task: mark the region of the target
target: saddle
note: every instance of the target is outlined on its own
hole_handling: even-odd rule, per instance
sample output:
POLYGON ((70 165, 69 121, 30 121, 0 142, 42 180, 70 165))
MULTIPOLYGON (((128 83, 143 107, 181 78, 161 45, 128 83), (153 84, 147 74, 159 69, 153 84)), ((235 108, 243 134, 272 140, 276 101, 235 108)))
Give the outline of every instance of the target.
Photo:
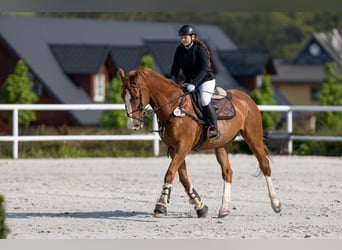
MULTIPOLYGON (((232 97, 231 96, 227 96, 226 91, 219 87, 216 87, 212 96, 211 102, 215 109, 217 117, 217 121, 218 120, 232 119, 236 114, 235 109, 231 101, 232 97)), ((199 94, 196 90, 190 94, 194 110, 198 118, 203 121, 204 119, 202 111, 201 99, 199 94)), ((209 129, 208 125, 204 122, 202 126, 202 132, 199 140, 196 144, 191 150, 198 151, 204 142, 208 137, 208 129, 209 129)))
MULTIPOLYGON (((235 109, 231 101, 232 97, 231 96, 227 96, 226 91, 220 87, 216 87, 212 96, 211 102, 215 109, 218 121, 219 120, 232 119, 235 115, 235 109)), ((196 90, 190 94, 193 106, 196 114, 199 119, 203 120, 203 115, 202 110, 201 99, 199 94, 196 90)))

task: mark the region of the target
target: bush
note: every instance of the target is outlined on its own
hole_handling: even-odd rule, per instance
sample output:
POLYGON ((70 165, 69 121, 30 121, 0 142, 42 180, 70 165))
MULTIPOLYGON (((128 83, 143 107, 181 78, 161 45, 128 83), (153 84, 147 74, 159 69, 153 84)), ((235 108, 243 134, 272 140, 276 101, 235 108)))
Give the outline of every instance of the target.
MULTIPOLYGON (((259 105, 274 105, 276 104, 276 100, 274 96, 274 92, 271 86, 270 76, 264 75, 266 76, 263 76, 262 86, 259 88, 257 88, 250 93, 251 98, 259 105)), ((264 130, 274 130, 276 126, 280 120, 281 116, 279 112, 262 112, 262 121, 264 130)))
POLYGON ((302 141, 298 142, 295 141, 293 145, 293 154, 296 155, 310 155, 331 156, 341 156, 342 149, 342 145, 341 142, 334 142, 312 141, 304 142, 302 141))
POLYGON ((0 239, 6 239, 8 232, 9 234, 9 229, 5 223, 6 214, 5 211, 4 198, 1 194, 0 197, 0 239))
MULTIPOLYGON (((298 155, 311 155, 332 156, 341 156, 342 148, 342 143, 338 141, 294 141, 293 144, 293 154, 298 155)), ((342 134, 342 129, 337 128, 333 130, 329 129, 322 129, 318 132, 314 133, 311 133, 307 131, 297 131, 296 134, 301 135, 332 136, 341 136, 342 134)))

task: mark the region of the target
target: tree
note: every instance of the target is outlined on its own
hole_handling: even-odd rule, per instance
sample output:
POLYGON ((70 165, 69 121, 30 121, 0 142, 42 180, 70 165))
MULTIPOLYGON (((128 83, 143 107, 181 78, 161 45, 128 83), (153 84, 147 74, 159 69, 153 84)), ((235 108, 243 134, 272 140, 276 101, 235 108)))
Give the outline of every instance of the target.
MULTIPOLYGON (((32 91, 33 83, 28 76, 28 68, 23 60, 19 60, 16 66, 14 73, 9 75, 5 82, 2 86, 0 90, 0 102, 10 104, 30 104, 34 103, 38 100, 38 96, 32 91)), ((34 112, 29 110, 27 111, 19 111, 19 125, 28 126, 30 122, 36 120, 36 116, 34 112)), ((12 119, 12 112, 8 112, 8 118, 10 122, 12 119)))
POLYGON ((145 69, 145 68, 152 69, 154 68, 154 60, 152 56, 148 54, 146 55, 144 55, 141 60, 140 65, 139 67, 145 69))
MULTIPOLYGON (((126 115, 124 111, 118 111, 106 110, 100 120, 100 126, 109 129, 114 128, 121 129, 119 128, 124 128, 126 125, 126 115)), ((106 98, 106 102, 109 103, 118 104, 122 104, 123 102, 121 98, 121 92, 120 90, 122 83, 121 79, 119 75, 116 75, 113 79, 110 85, 108 85, 106 93, 107 93, 106 98)))
MULTIPOLYGON (((322 86, 322 90, 318 93, 318 98, 320 105, 324 106, 331 105, 342 105, 342 74, 336 73, 336 68, 337 66, 335 62, 332 62, 325 65, 325 73, 326 77, 322 86)), ((320 112, 318 115, 318 120, 319 124, 326 128, 332 128, 334 129, 342 127, 342 112, 320 112)))
MULTIPOLYGON (((275 105, 276 103, 273 90, 271 86, 270 77, 268 76, 263 76, 262 85, 261 87, 254 90, 250 93, 250 95, 255 102, 259 105, 275 105)), ((280 119, 280 113, 278 112, 263 112, 262 115, 263 126, 265 130, 274 130, 276 126, 280 119)))

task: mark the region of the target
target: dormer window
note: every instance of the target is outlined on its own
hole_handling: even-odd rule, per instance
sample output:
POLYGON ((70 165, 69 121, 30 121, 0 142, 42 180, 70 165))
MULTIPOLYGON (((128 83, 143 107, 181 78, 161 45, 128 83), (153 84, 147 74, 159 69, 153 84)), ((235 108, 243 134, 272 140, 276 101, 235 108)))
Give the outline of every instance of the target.
POLYGON ((320 54, 321 50, 318 44, 314 43, 310 45, 309 50, 310 54, 313 56, 318 56, 320 54))

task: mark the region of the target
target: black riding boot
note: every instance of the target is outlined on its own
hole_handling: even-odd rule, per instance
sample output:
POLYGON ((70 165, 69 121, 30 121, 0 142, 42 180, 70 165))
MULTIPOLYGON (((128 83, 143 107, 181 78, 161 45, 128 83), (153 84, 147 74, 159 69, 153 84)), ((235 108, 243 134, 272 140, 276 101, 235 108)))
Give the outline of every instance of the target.
POLYGON ((209 131, 209 138, 213 138, 219 136, 219 133, 217 125, 217 121, 216 112, 213 105, 211 103, 206 106, 203 106, 203 113, 207 121, 210 128, 209 131))

